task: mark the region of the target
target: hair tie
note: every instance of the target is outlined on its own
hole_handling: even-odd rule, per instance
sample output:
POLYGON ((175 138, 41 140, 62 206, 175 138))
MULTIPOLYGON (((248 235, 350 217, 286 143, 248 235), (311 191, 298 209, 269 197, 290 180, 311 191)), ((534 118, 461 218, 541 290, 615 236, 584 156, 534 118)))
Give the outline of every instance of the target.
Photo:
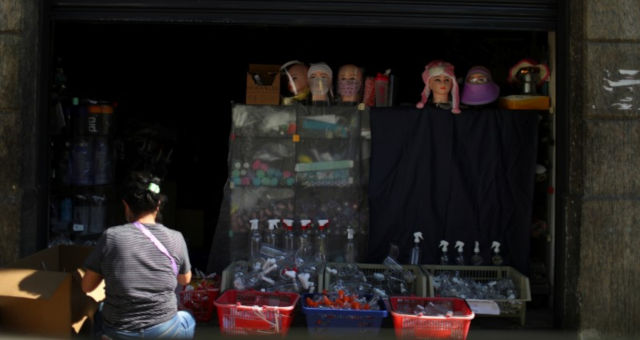
POLYGON ((159 194, 160 192, 160 188, 158 184, 152 182, 148 185, 147 189, 152 192, 156 194, 159 194))

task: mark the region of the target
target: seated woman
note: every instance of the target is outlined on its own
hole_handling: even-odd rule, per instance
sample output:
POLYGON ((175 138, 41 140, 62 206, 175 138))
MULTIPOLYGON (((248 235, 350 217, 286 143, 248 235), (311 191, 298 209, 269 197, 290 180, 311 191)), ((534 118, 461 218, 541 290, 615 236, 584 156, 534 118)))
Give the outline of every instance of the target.
POLYGON ((105 336, 113 339, 148 338, 192 338, 195 330, 195 320, 190 313, 177 310, 177 300, 175 291, 178 284, 185 285, 191 281, 191 266, 185 241, 181 233, 157 223, 156 219, 159 211, 166 199, 160 192, 160 180, 147 173, 133 173, 124 187, 123 205, 126 219, 129 223, 109 228, 102 234, 95 248, 85 261, 86 272, 82 280, 82 288, 86 293, 94 290, 104 278, 106 296, 102 309, 103 332, 105 336))

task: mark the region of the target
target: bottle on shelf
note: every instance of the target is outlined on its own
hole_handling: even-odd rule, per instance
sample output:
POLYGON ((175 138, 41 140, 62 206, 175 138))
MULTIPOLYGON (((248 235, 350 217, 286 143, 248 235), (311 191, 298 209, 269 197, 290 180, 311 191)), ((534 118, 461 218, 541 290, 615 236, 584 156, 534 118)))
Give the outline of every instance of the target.
POLYGON ((483 264, 483 259, 480 255, 479 242, 477 241, 475 241, 474 251, 474 255, 471 257, 471 261, 472 265, 478 266, 483 264))
POLYGON ((277 226, 280 221, 279 219, 269 219, 268 222, 268 229, 265 235, 265 238, 264 243, 270 245, 270 246, 275 248, 277 243, 277 234, 275 230, 277 226))
POLYGON ((301 231, 299 237, 299 249, 298 247, 299 255, 303 258, 309 258, 310 255, 312 255, 312 247, 310 234, 311 220, 309 219, 301 219, 300 221, 301 231))
POLYGON ((295 235, 293 229, 293 225, 294 221, 291 219, 283 219, 282 222, 283 223, 286 230, 284 236, 284 248, 286 252, 293 253, 295 250, 295 235))
POLYGON ((465 264, 464 253, 463 246, 464 248, 464 242, 457 240, 455 246, 457 248, 458 254, 455 259, 456 264, 459 265, 463 265, 465 264))
POLYGON ((355 263, 356 261, 356 249, 354 239, 354 230, 352 227, 348 227, 347 230, 347 242, 345 246, 345 261, 348 263, 355 263))
POLYGON ((493 265, 499 266, 503 264, 503 259, 501 255, 500 254, 500 242, 496 241, 493 241, 491 247, 492 248, 494 253, 491 259, 493 265))
POLYGON ((415 265, 421 264, 420 263, 420 258, 421 254, 420 241, 424 239, 421 232, 415 232, 413 233, 414 239, 414 246, 411 251, 411 253, 410 264, 415 265))
POLYGON ((447 248, 449 244, 446 240, 441 240, 439 246, 441 249, 440 265, 449 265, 449 260, 447 252, 448 250, 447 248))
POLYGON ((326 229, 329 224, 329 219, 321 219, 316 222, 318 222, 318 231, 315 238, 315 245, 316 261, 321 262, 326 262, 327 250, 327 236, 326 229))
POLYGON ((252 262, 256 260, 260 255, 260 248, 262 239, 260 234, 258 225, 259 221, 258 219, 251 219, 250 222, 250 258, 252 262))

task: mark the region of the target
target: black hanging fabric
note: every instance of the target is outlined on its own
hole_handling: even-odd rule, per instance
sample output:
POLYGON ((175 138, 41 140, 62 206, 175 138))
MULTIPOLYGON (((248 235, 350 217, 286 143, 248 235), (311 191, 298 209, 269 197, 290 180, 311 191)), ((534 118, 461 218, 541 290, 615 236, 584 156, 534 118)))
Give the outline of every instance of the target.
POLYGON ((401 247, 400 263, 408 263, 415 230, 424 234, 421 262, 425 264, 439 264, 440 255, 439 242, 444 239, 449 242, 448 253, 451 262, 457 254, 453 244, 458 240, 465 242, 464 255, 468 264, 473 253, 474 241, 478 241, 485 264, 490 264, 491 253, 489 248, 493 240, 501 243, 500 251, 506 265, 512 266, 524 273, 528 273, 529 257, 529 244, 537 147, 538 112, 532 111, 514 111, 495 109, 465 110, 457 116, 448 111, 428 106, 422 110, 406 107, 396 108, 371 108, 372 151, 369 193, 370 207, 370 230, 368 262, 380 263, 387 254, 391 241, 401 247))

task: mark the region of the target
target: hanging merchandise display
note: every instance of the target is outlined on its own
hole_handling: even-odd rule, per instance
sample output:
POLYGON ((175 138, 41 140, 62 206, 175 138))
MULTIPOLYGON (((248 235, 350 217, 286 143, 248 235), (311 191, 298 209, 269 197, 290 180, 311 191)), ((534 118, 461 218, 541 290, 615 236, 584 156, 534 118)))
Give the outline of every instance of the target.
POLYGON ((114 196, 113 188, 115 164, 112 130, 115 103, 105 101, 72 97, 59 97, 56 107, 60 114, 58 123, 60 127, 50 138, 52 149, 52 160, 51 185, 59 194, 53 195, 50 215, 49 244, 79 244, 92 245, 110 222, 107 212, 114 196))
MULTIPOLYGON (((332 106, 255 106, 237 104, 232 107, 232 128, 229 141, 229 175, 214 237, 209 271, 222 271, 231 261, 248 260, 248 220, 257 219, 266 225, 269 220, 282 220, 284 229, 282 247, 285 252, 297 251, 304 262, 344 261, 347 227, 352 228, 354 235, 364 235, 368 232, 368 214, 362 211, 366 197, 366 189, 360 179, 361 164, 360 153, 361 142, 360 131, 360 118, 363 113, 357 106, 336 105, 332 106), (291 244, 291 236, 295 234, 296 244, 291 244)), ((315 65, 310 66, 310 71, 327 73, 326 65, 315 65)), ((266 231, 266 235, 271 235, 271 231, 266 231)))

